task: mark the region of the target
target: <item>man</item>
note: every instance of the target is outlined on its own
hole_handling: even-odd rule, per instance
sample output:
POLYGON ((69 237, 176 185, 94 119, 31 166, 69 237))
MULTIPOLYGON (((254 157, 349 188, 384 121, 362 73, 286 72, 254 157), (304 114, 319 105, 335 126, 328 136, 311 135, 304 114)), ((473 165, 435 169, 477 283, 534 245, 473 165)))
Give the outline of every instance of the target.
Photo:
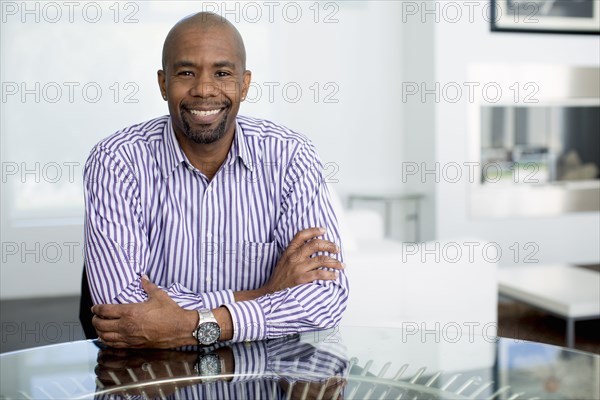
POLYGON ((346 305, 348 286, 342 263, 338 227, 316 152, 308 138, 268 121, 236 116, 248 90, 252 74, 245 67, 245 48, 239 32, 221 16, 201 12, 177 23, 168 34, 163 47, 163 69, 158 71, 158 81, 163 98, 167 101, 170 114, 117 132, 95 146, 87 162, 85 172, 86 214, 86 266, 93 302, 93 324, 101 340, 109 346, 166 348, 195 344, 211 344, 218 340, 256 340, 333 326, 338 324, 346 305))

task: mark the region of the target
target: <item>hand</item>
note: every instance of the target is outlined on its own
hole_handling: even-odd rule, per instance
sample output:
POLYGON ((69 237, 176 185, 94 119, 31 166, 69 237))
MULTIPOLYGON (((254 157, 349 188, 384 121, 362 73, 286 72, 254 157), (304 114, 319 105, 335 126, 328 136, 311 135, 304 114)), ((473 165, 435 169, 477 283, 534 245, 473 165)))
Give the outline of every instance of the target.
POLYGON ((293 400, 298 399, 304 400, 307 399, 314 399, 331 400, 335 399, 339 400, 343 399, 342 391, 347 382, 344 378, 330 378, 324 382, 312 381, 298 381, 290 383, 285 379, 280 379, 280 385, 284 390, 288 398, 293 400))
POLYGON ((298 232, 292 240, 278 262, 271 277, 267 283, 262 289, 266 293, 271 293, 317 280, 336 280, 339 274, 338 270, 344 269, 344 265, 336 259, 325 255, 311 256, 318 252, 328 252, 332 254, 339 254, 339 247, 334 243, 329 241, 317 238, 325 233, 325 229, 321 228, 310 228, 298 232), (335 271, 329 270, 322 268, 329 268, 335 271))
POLYGON ((172 300, 168 294, 152 283, 144 276, 141 281, 143 289, 148 293, 149 299, 143 303, 127 304, 102 304, 93 306, 92 311, 94 315, 92 322, 102 342, 111 347, 156 348, 171 348, 186 345, 194 345, 198 343, 191 334, 198 324, 198 312, 183 309, 172 300))
POLYGON ((141 396, 148 398, 166 397, 174 393, 180 388, 198 383, 194 368, 199 353, 168 350, 129 350, 107 348, 100 351, 98 355, 95 371, 98 379, 102 385, 101 389, 110 389, 111 393, 123 386, 123 391, 115 393, 124 396, 141 396))

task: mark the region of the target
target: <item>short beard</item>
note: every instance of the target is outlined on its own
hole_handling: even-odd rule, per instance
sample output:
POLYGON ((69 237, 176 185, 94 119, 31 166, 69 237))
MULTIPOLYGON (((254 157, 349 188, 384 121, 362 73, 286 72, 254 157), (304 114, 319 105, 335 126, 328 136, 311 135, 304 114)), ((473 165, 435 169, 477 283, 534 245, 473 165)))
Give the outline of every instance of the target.
POLYGON ((193 130, 188 122, 185 118, 182 118, 183 125, 184 129, 184 133, 187 138, 198 144, 210 144, 215 142, 219 140, 225 136, 226 132, 227 112, 221 122, 216 128, 212 129, 207 126, 206 128, 201 128, 193 130))

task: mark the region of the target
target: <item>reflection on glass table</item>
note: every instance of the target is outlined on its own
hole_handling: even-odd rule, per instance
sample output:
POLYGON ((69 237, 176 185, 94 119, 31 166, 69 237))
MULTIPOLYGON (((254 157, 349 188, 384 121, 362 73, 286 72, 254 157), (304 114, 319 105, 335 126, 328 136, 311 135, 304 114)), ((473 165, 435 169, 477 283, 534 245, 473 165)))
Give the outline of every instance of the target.
POLYGON ((274 340, 219 345, 206 348, 183 348, 172 350, 124 350, 104 348, 94 341, 82 341, 37 348, 0 355, 0 399, 79 398, 113 399, 128 398, 309 399, 543 399, 596 399, 600 397, 600 356, 548 345, 503 338, 478 336, 458 331, 405 331, 389 328, 342 328, 336 330, 307 333, 274 340))

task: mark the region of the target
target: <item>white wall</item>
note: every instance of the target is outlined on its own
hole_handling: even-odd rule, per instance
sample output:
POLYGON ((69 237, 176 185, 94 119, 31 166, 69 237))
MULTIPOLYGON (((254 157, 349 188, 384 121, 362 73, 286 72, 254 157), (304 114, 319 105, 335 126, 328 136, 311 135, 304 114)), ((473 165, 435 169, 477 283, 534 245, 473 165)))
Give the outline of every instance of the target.
POLYGON ((398 188, 397 173, 401 161, 403 109, 397 103, 397 91, 402 81, 402 27, 397 22, 397 16, 400 12, 399 2, 337 2, 340 8, 339 23, 308 26, 277 26, 273 32, 272 52, 277 55, 277 68, 273 68, 271 78, 281 82, 295 81, 303 83, 302 87, 320 82, 322 96, 333 91, 322 88, 326 82, 332 83, 339 90, 334 98, 338 103, 326 103, 323 99, 315 103, 311 93, 299 103, 277 102, 273 108, 273 117, 313 138, 324 162, 330 166, 331 177, 330 184, 342 194, 398 188), (332 166, 333 162, 339 170, 334 175, 332 166))
MULTIPOLYGON (((417 166, 435 164, 435 119, 436 103, 429 101, 422 102, 420 95, 410 95, 403 89, 408 84, 423 82, 433 82, 435 78, 436 55, 435 50, 434 21, 423 23, 421 18, 416 15, 412 16, 411 7, 415 2, 405 2, 401 13, 403 32, 403 82, 404 86, 397 97, 398 106, 403 109, 403 147, 402 158, 403 164, 397 173, 404 192, 421 193, 425 196, 420 205, 420 240, 427 241, 435 239, 435 231, 436 215, 435 202, 437 182, 433 179, 415 179, 416 175, 412 175, 411 171, 417 166)), ((415 240, 405 228, 402 237, 405 240, 415 240)))
MULTIPOLYGON (((516 242, 521 249, 516 261, 522 263, 525 255, 531 253, 535 248, 523 249, 526 244, 532 242, 540 249, 534 257, 540 263, 570 262, 575 263, 598 263, 600 259, 600 218, 598 212, 576 213, 555 217, 541 218, 473 219, 469 216, 468 203, 469 183, 464 180, 459 183, 449 183, 442 180, 437 187, 436 199, 437 235, 438 239, 447 239, 467 235, 478 236, 497 243, 504 253, 500 264, 515 264, 515 251, 510 248, 516 242)), ((441 83, 468 81, 467 68, 474 63, 539 64, 600 65, 600 40, 599 36, 513 33, 490 32, 489 23, 480 13, 486 2, 482 1, 473 23, 466 18, 457 23, 451 23, 443 20, 435 24, 435 79, 441 83)), ((442 163, 469 161, 467 145, 470 136, 467 128, 466 101, 453 104, 442 101, 436 106, 436 160, 442 163)))
MULTIPOLYGON (((2 176, 2 265, 0 269, 0 298, 78 294, 81 274, 83 241, 83 197, 81 176, 84 162, 93 144, 122 127, 168 113, 155 84, 163 38, 177 19, 205 8, 224 13, 224 2, 160 2, 120 3, 118 15, 112 2, 97 2, 84 13, 85 2, 78 2, 73 14, 59 1, 61 16, 40 2, 28 4, 29 13, 24 12, 22 2, 10 2, 12 8, 3 10, 4 21, 1 28, 3 100, 1 104, 2 176), (97 102, 91 102, 82 95, 82 87, 88 83, 100 86, 103 92, 97 102), (66 82, 76 82, 74 100, 70 101, 66 82), (134 103, 126 103, 123 96, 133 92, 127 83, 135 85, 134 103), (21 98, 21 84, 34 91, 39 81, 40 89, 21 98), (52 82, 63 89, 63 97, 56 102, 52 82), (101 18, 93 23, 96 5, 101 7, 101 18), (116 81, 120 99, 114 100, 116 81), (9 94, 15 83, 20 92, 9 94), (127 16, 134 21, 124 23, 127 16)), ((402 28, 397 23, 399 2, 378 2, 295 2, 291 8, 280 2, 272 14, 263 2, 252 2, 261 14, 257 20, 256 8, 244 8, 246 3, 227 3, 227 17, 238 26, 246 42, 248 61, 256 85, 253 99, 243 104, 241 113, 271 119, 304 133, 313 139, 325 164, 330 183, 341 194, 401 187, 396 175, 401 162, 402 140, 402 109, 397 102, 397 92, 402 80, 402 28), (274 97, 269 99, 269 85, 275 85, 274 97), (300 87, 302 94, 297 100, 293 87, 300 87), (297 18, 296 5, 300 5, 301 17, 297 18), (290 90, 285 94, 281 91, 287 84, 290 90), (326 95, 336 102, 325 102, 326 95)))
MULTIPOLYGON (((423 207, 423 239, 450 239, 462 236, 479 236, 499 243, 504 251, 503 264, 512 262, 511 244, 539 243, 539 262, 599 262, 599 213, 581 213, 551 218, 492 220, 472 220, 467 209, 468 186, 427 179, 402 179, 401 173, 407 162, 442 163, 468 161, 466 105, 419 101, 416 97, 402 101, 402 82, 465 82, 468 65, 481 62, 600 64, 598 36, 490 33, 488 21, 480 17, 458 23, 435 22, 432 15, 421 15, 424 7, 435 8, 435 2, 347 1, 320 3, 317 21, 313 2, 299 2, 303 16, 297 24, 283 18, 283 3, 276 9, 271 23, 263 3, 261 20, 253 23, 254 14, 241 3, 227 17, 240 20, 237 24, 246 41, 249 68, 262 95, 243 105, 240 113, 273 119, 310 136, 317 145, 332 187, 342 194, 395 190, 418 191, 427 194, 423 207), (285 85, 300 86, 303 95, 296 101, 285 100, 282 90, 285 85), (269 99, 267 81, 276 85, 273 99, 269 99), (324 102, 324 96, 329 94, 334 102, 324 102), (407 7, 418 6, 416 16, 407 7), (317 87, 320 97, 315 103, 317 87)), ((139 10, 121 8, 116 23, 112 2, 102 3, 103 17, 99 23, 87 23, 78 7, 73 24, 68 21, 68 10, 63 8, 63 17, 56 24, 30 14, 3 15, 7 19, 1 26, 1 82, 27 83, 70 82, 100 84, 105 93, 98 103, 88 103, 76 92, 76 101, 36 102, 31 94, 22 102, 19 94, 3 99, 1 106, 2 205, 1 211, 2 257, 0 271, 0 299, 78 293, 82 258, 83 236, 82 165, 92 145, 118 128, 168 112, 156 88, 155 73, 160 66, 160 50, 167 31, 179 18, 201 9, 203 3, 222 7, 223 2, 157 2, 135 2, 139 10), (36 183, 36 174, 9 173, 12 166, 32 168, 39 162, 41 168, 59 163, 63 179, 52 183, 51 168, 36 183), (122 96, 130 92, 123 85, 130 82, 137 84, 136 103, 124 103, 122 96), (110 86, 118 81, 121 99, 115 102, 110 86), (123 19, 134 10, 137 23, 125 24, 123 19), (65 163, 75 163, 73 180, 65 163)), ((397 219, 395 235, 404 238, 412 229, 397 219)))

